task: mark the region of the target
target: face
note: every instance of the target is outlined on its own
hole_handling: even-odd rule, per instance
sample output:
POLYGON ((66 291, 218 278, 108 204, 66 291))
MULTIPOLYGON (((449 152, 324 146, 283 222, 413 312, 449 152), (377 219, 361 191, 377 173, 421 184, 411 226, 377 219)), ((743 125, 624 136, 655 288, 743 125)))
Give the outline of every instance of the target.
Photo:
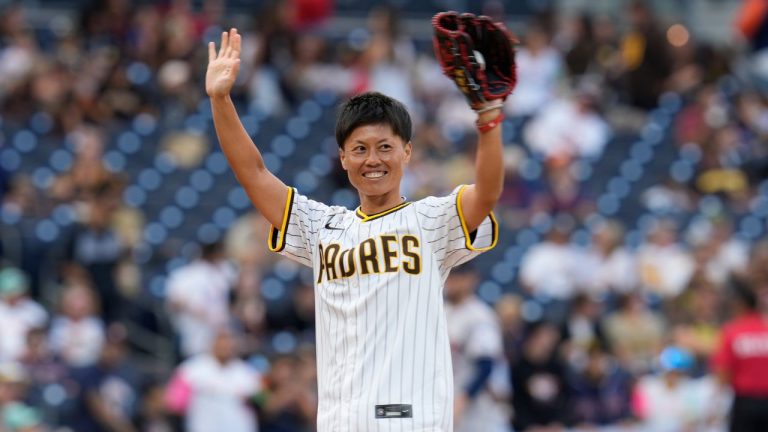
POLYGON ((405 166, 410 160, 412 148, 411 143, 404 143, 403 139, 393 134, 391 127, 385 124, 361 126, 355 129, 346 140, 343 147, 339 152, 342 166, 347 173, 351 184, 357 189, 361 196, 370 197, 378 197, 393 194, 399 197, 400 191, 400 184, 405 166))
POLYGON ((230 360, 236 356, 237 350, 236 340, 233 334, 226 331, 221 331, 216 337, 213 346, 213 356, 219 360, 225 362, 230 360))
POLYGON ((471 272, 466 273, 461 273, 451 274, 445 282, 444 291, 444 295, 448 301, 454 303, 462 300, 472 294, 477 284, 477 276, 471 272))

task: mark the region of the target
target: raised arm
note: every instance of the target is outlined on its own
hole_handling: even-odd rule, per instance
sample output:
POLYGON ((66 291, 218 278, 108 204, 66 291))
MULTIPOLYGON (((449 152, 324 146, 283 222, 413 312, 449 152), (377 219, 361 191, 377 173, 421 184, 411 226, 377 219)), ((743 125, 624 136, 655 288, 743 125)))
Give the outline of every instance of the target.
POLYGON ((213 117, 216 133, 222 149, 239 182, 258 211, 275 227, 281 227, 288 191, 287 186, 267 169, 260 152, 243 127, 230 96, 230 92, 235 82, 240 67, 241 36, 234 28, 222 34, 220 51, 216 53, 215 42, 209 42, 209 61, 206 77, 206 91, 211 101, 213 117))
MULTIPOLYGON (((466 187, 460 197, 462 210, 467 226, 468 231, 474 231, 494 208, 503 190, 504 174, 503 152, 501 123, 484 132, 480 129, 476 154, 475 167, 475 183, 466 187)), ((497 101, 492 101, 479 108, 494 106, 499 107, 478 114, 478 124, 486 124, 499 120, 501 105, 497 101)))
POLYGON ((447 77, 451 78, 467 99, 470 105, 478 114, 477 123, 479 134, 476 158, 476 180, 474 184, 464 188, 459 198, 460 211, 464 217, 465 228, 470 232, 476 230, 496 205, 503 189, 504 171, 501 126, 503 101, 513 90, 517 82, 514 45, 517 41, 501 22, 494 22, 486 16, 477 17, 471 14, 459 14, 453 11, 437 13, 432 20, 435 54, 447 77))

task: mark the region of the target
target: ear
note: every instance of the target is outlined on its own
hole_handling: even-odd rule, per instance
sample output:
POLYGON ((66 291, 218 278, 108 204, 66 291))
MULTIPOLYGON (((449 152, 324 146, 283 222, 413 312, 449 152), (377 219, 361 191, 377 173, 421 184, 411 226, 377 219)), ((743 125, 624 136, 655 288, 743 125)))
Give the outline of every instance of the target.
POLYGON ((342 167, 345 171, 347 170, 346 163, 346 157, 345 153, 342 148, 339 148, 338 152, 340 160, 342 167))
POLYGON ((412 151, 413 147, 411 142, 410 141, 404 144, 405 157, 404 161, 407 165, 409 163, 412 153, 412 151))

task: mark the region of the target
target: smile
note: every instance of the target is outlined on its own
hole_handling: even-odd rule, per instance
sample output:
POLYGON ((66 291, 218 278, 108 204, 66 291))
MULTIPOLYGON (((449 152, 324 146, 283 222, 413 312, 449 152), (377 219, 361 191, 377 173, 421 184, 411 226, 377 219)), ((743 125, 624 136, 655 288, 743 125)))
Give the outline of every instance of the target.
POLYGON ((363 177, 370 178, 368 179, 373 179, 380 178, 387 174, 387 172, 385 171, 376 171, 374 172, 368 172, 363 174, 363 177))

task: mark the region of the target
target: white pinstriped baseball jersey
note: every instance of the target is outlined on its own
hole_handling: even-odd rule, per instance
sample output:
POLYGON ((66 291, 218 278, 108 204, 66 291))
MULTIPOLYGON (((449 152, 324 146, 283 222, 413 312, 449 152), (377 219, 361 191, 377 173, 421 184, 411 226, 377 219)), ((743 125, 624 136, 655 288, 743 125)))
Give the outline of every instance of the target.
POLYGON ((389 210, 372 215, 315 202, 290 188, 281 228, 270 228, 269 249, 313 268, 315 280, 319 408, 317 425, 320 432, 417 431, 452 431, 453 385, 450 349, 443 305, 443 285, 450 269, 493 247, 498 235, 497 225, 491 213, 473 235, 468 233, 461 212, 460 199, 464 186, 459 186, 447 197, 430 197, 414 202, 405 202, 389 210))

